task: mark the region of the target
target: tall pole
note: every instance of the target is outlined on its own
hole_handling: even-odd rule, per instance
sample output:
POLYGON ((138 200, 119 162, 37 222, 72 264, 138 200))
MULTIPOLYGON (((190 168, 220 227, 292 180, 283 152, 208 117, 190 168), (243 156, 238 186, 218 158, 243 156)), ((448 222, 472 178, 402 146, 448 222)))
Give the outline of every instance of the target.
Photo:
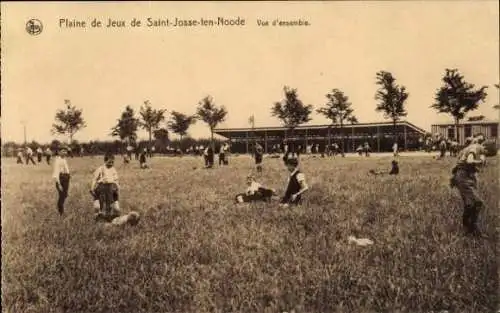
POLYGON ((26 127, 26 122, 27 121, 23 120, 21 122, 23 126, 24 139, 24 143, 26 146, 27 142, 26 127))
MULTIPOLYGON (((252 138, 253 136, 254 140, 256 140, 255 137, 255 130, 254 132, 255 124, 255 119, 253 113, 249 118, 249 120, 248 120, 251 127, 252 138)), ((249 153, 248 142, 249 140, 248 135, 248 131, 247 134, 247 154, 249 153)))
POLYGON ((249 152, 249 133, 247 130, 246 135, 246 154, 250 153, 249 152))

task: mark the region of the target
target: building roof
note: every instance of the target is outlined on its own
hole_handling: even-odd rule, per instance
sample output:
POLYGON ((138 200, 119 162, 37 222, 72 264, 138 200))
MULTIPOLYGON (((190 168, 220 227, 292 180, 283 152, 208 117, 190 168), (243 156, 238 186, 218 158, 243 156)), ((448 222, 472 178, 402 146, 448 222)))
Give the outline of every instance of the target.
MULTIPOLYGON (((473 120, 475 121, 464 120, 459 122, 459 125, 478 125, 493 124, 497 125, 499 122, 498 120, 484 119, 482 120, 473 120)), ((432 124, 432 126, 454 126, 455 124, 455 122, 451 121, 449 122, 448 122, 432 124)))
MULTIPOLYGON (((269 135, 280 135, 288 129, 283 126, 278 126, 276 127, 234 128, 220 128, 213 130, 216 134, 227 138, 232 137, 244 137, 248 131, 254 134, 262 133, 266 133, 269 135)), ((343 126, 345 132, 353 130, 356 131, 364 130, 366 132, 372 132, 378 127, 381 132, 392 132, 393 126, 394 126, 392 122, 376 122, 374 123, 367 123, 347 124, 343 126)), ((327 132, 329 128, 335 132, 339 132, 340 124, 325 124, 323 125, 302 125, 294 128, 294 133, 302 133, 307 131, 312 135, 317 132, 327 132)), ((396 123, 396 127, 407 127, 416 132, 422 134, 426 134, 425 130, 407 121, 400 121, 396 123)))

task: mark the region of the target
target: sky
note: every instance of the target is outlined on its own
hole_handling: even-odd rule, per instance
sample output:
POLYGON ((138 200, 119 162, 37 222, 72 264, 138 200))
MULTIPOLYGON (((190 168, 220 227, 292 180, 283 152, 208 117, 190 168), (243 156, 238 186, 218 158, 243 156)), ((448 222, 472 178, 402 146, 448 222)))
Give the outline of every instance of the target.
MULTIPOLYGON (((355 114, 360 122, 383 121, 383 114, 375 112, 376 72, 381 70, 390 71, 410 93, 406 105, 408 113, 407 120, 429 131, 431 124, 450 120, 450 116, 440 115, 430 108, 446 68, 458 68, 467 81, 479 86, 488 85, 488 98, 473 115, 483 114, 491 119, 498 119, 499 111, 492 108, 499 100, 499 91, 492 85, 499 82, 499 1, 339 1, 335 2, 278 2, 160 3, 156 2, 94 3, 1 3, 2 109, 2 141, 23 141, 23 120, 26 125, 28 141, 47 142, 57 137, 50 132, 56 110, 63 108, 65 98, 81 110, 88 126, 74 136, 79 141, 111 139, 110 130, 126 106, 130 104, 137 112, 146 99, 156 108, 194 114, 198 102, 207 95, 212 96, 216 104, 225 106, 229 112, 226 121, 218 127, 248 127, 248 116, 255 115, 255 127, 280 125, 280 121, 270 115, 272 103, 282 100, 284 85, 297 88, 300 100, 317 108, 326 103, 326 94, 334 88, 342 90, 350 99, 355 114), (245 26, 205 27, 145 27, 148 16, 154 19, 218 19, 245 19, 245 26), (144 27, 106 28, 88 28, 94 17, 107 25, 108 18, 129 22, 134 18, 141 20, 144 27), (257 20, 308 20, 310 26, 257 26, 257 20), (25 30, 26 22, 34 17, 43 23, 43 31, 34 37, 25 30), (60 27, 60 19, 87 21, 86 28, 60 27)), ((192 137, 209 137, 209 131, 205 124, 199 122, 188 130, 192 137)), ((311 124, 324 124, 328 121, 314 112, 311 124)), ((139 138, 146 138, 146 132, 140 131, 139 138)))

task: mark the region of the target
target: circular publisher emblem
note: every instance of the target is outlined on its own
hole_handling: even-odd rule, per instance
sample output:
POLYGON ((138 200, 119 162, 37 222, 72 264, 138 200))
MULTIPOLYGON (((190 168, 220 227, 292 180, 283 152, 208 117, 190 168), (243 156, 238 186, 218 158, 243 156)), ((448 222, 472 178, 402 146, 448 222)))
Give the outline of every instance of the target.
POLYGON ((26 24, 26 30, 29 34, 34 36, 39 34, 42 32, 43 28, 43 26, 40 20, 36 19, 30 19, 26 24))

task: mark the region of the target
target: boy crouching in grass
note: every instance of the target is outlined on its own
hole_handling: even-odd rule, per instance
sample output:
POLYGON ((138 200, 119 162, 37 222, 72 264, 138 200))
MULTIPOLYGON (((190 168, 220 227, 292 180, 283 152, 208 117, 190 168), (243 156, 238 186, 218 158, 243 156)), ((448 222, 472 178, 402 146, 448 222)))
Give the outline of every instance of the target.
POLYGON ((477 180, 476 173, 478 172, 478 168, 485 162, 481 157, 484 153, 484 148, 479 144, 483 142, 483 138, 478 138, 478 144, 470 144, 460 151, 457 158, 457 164, 452 170, 452 177, 450 181, 450 186, 453 188, 457 188, 463 201, 464 208, 462 221, 466 234, 476 236, 482 236, 477 224, 480 212, 484 208, 484 204, 477 190, 477 180))
POLYGON ((97 211, 96 220, 103 218, 108 219, 112 219, 120 215, 119 201, 119 193, 118 174, 114 166, 114 155, 107 153, 104 158, 104 165, 100 166, 94 173, 94 174, 91 186, 91 193, 94 199, 94 209, 97 211))
POLYGON ((287 187, 284 196, 281 201, 281 206, 286 208, 290 205, 300 205, 302 198, 302 194, 308 190, 309 188, 306 182, 305 176, 299 169, 298 159, 294 157, 289 157, 285 159, 285 163, 290 174, 287 187))
POLYGON ((264 187, 254 179, 256 178, 252 174, 247 177, 247 188, 246 192, 236 195, 235 200, 236 203, 241 203, 259 201, 264 201, 268 202, 272 200, 272 197, 276 194, 275 190, 268 188, 264 187))

